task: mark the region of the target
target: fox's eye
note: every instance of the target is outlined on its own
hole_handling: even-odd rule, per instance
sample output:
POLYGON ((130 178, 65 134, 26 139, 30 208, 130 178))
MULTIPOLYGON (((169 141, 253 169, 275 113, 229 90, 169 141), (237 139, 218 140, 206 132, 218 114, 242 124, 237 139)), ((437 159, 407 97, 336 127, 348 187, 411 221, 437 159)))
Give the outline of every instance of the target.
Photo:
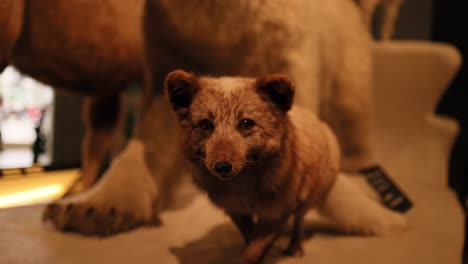
POLYGON ((197 127, 198 127, 203 130, 205 131, 209 131, 213 130, 214 127, 211 121, 207 119, 203 119, 201 120, 197 123, 197 127))
POLYGON ((248 130, 254 127, 255 125, 255 121, 251 119, 246 118, 241 120, 240 121, 238 125, 239 129, 246 130, 248 130))

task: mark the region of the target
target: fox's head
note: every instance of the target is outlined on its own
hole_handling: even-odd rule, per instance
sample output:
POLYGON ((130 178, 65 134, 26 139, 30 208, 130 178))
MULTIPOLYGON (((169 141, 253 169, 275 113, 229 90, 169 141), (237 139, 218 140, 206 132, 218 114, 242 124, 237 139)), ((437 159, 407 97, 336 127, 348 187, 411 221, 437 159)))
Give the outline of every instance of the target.
POLYGON ((166 78, 165 83, 166 94, 180 122, 184 139, 183 144, 186 155, 195 167, 206 169, 220 180, 229 180, 237 176, 244 170, 261 164, 278 154, 282 147, 283 138, 287 125, 287 112, 291 109, 295 90, 293 83, 286 75, 271 75, 255 79, 243 78, 217 78, 199 77, 180 70, 171 72, 166 78))

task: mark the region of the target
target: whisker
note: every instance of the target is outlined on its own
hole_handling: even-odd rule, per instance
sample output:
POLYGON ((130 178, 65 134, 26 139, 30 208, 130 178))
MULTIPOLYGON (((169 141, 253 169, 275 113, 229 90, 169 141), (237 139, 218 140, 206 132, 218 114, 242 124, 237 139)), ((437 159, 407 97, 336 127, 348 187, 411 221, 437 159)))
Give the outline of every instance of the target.
POLYGON ((192 162, 192 164, 196 167, 200 167, 204 166, 205 162, 205 159, 199 159, 192 162))
POLYGON ((264 162, 261 162, 248 160, 247 161, 246 163, 251 164, 264 164, 264 162))
POLYGON ((193 154, 193 156, 194 158, 203 159, 204 161, 205 157, 204 156, 193 154))

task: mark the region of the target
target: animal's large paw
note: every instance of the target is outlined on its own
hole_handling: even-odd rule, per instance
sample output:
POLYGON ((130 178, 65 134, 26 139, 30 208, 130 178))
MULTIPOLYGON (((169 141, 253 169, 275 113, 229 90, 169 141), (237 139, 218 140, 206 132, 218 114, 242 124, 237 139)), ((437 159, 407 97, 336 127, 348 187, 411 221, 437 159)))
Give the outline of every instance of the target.
POLYGON ((49 204, 46 208, 43 215, 43 220, 51 222, 55 228, 61 231, 68 232, 78 232, 87 235, 95 235, 106 236, 131 229, 143 225, 158 225, 161 223, 156 214, 149 219, 145 219, 134 212, 121 211, 111 206, 96 207, 95 205, 84 203, 76 203, 64 201, 59 201, 49 204))
POLYGON ((157 196, 157 190, 155 182, 146 167, 143 156, 143 145, 135 143, 130 144, 120 157, 116 158, 111 166, 100 181, 91 189, 75 196, 68 197, 48 205, 43 214, 43 220, 50 223, 60 231, 73 231, 88 235, 109 235, 143 225, 152 225, 160 223, 155 207, 155 203, 157 196))

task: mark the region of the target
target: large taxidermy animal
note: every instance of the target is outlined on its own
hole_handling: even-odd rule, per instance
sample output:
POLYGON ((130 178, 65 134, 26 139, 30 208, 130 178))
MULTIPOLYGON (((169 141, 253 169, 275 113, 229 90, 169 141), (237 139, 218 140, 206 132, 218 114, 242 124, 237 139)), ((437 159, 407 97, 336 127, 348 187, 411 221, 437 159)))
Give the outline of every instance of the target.
POLYGON ((181 68, 209 75, 253 76, 281 72, 289 75, 298 84, 297 103, 319 114, 335 132, 343 155, 342 170, 355 171, 374 163, 368 141, 371 100, 370 92, 371 74, 371 40, 359 6, 352 0, 290 0, 266 1, 228 0, 224 1, 204 0, 200 1, 164 0, 131 0, 64 1, 54 0, 5 0, 0 2, 0 37, 0 65, 13 65, 22 72, 57 88, 78 92, 89 96, 84 104, 84 118, 87 130, 83 145, 83 174, 86 191, 77 196, 64 199, 48 205, 44 213, 44 220, 50 220, 59 230, 71 230, 87 234, 110 234, 143 224, 159 223, 158 211, 173 199, 172 193, 187 168, 177 146, 177 121, 167 106, 163 94, 163 78, 172 69, 181 68), (109 169, 97 184, 90 188, 96 180, 101 161, 113 152, 113 147, 121 141, 121 131, 125 101, 121 95, 122 90, 131 82, 142 82, 144 71, 147 78, 134 138, 113 161, 109 169), (140 33, 143 16, 144 34, 140 33))

